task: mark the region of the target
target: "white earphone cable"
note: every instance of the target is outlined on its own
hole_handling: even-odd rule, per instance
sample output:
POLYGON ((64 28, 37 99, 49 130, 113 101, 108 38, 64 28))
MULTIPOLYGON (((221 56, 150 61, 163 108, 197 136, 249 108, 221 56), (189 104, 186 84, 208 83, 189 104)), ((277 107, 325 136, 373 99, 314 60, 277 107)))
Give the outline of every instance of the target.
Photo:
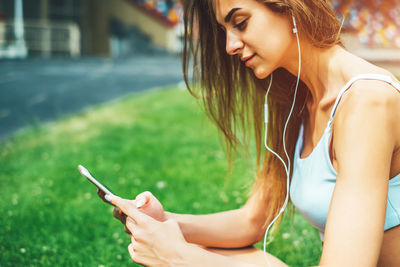
POLYGON ((264 237, 263 246, 264 255, 268 266, 271 266, 268 258, 266 250, 267 240, 268 233, 271 227, 284 211, 287 205, 289 197, 289 186, 291 166, 290 159, 286 149, 286 144, 285 140, 287 127, 294 108, 300 79, 301 69, 301 54, 300 43, 296 24, 294 16, 292 16, 294 26, 293 31, 296 35, 297 42, 298 46, 298 55, 299 61, 298 72, 295 90, 294 97, 290 111, 287 119, 285 124, 282 138, 283 140, 283 145, 285 154, 288 161, 288 166, 284 161, 276 152, 269 148, 267 144, 268 120, 268 108, 267 101, 269 92, 272 85, 272 81, 273 77, 271 73, 270 81, 265 98, 265 131, 264 142, 266 149, 276 156, 281 161, 284 166, 287 178, 286 187, 286 195, 284 203, 278 214, 271 222, 268 226, 265 233, 264 237))

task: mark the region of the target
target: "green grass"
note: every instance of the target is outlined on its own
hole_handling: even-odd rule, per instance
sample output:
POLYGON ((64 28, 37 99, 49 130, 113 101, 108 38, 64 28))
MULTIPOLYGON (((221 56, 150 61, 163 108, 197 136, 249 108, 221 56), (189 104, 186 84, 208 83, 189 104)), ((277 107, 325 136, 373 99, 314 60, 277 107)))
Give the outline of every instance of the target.
MULTIPOLYGON (((254 160, 241 153, 237 156, 231 177, 226 181, 227 162, 219 142, 217 130, 205 116, 193 97, 186 92, 175 88, 133 95, 52 123, 33 127, 17 134, 6 142, 0 143, 0 224, 0 266, 136 266, 130 259, 127 249, 129 241, 119 222, 112 218, 110 207, 97 198, 94 186, 87 182, 77 171, 77 165, 82 164, 120 196, 131 198, 145 190, 149 190, 161 200, 167 210, 175 212, 201 214, 236 208, 244 204, 254 173, 254 160)), ((287 217, 268 250, 291 266, 307 266, 318 263, 321 250, 318 232, 296 213, 293 224, 287 217)))

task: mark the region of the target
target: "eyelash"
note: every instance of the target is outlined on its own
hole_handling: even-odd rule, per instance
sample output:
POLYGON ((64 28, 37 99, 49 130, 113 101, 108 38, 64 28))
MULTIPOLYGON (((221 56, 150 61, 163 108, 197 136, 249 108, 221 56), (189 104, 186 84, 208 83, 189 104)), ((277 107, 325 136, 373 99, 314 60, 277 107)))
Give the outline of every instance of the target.
POLYGON ((247 19, 246 19, 241 22, 233 26, 236 28, 240 30, 244 30, 245 27, 247 22, 247 19))

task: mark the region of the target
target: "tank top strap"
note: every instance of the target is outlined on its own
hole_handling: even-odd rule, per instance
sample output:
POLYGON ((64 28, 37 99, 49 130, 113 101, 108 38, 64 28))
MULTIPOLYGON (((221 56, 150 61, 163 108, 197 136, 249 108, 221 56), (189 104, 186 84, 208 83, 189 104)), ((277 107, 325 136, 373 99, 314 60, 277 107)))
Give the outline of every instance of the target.
POLYGON ((379 80, 388 83, 394 87, 400 92, 400 84, 393 81, 391 77, 387 75, 378 74, 374 74, 370 73, 372 74, 364 74, 358 75, 354 77, 349 81, 346 84, 340 91, 337 97, 331 112, 330 117, 328 124, 328 128, 330 128, 339 103, 344 93, 350 88, 353 83, 359 80, 379 80))

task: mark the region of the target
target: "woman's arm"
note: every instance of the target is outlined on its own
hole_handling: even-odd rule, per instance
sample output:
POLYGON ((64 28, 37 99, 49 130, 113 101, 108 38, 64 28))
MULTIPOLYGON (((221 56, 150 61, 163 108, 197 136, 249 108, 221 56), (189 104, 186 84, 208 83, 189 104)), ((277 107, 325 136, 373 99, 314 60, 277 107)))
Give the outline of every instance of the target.
POLYGON ((252 195, 245 205, 241 208, 234 210, 205 215, 194 215, 166 213, 167 218, 173 219, 177 221, 185 238, 188 242, 197 244, 208 247, 231 248, 237 248, 249 246, 261 240, 264 234, 265 229, 264 227, 267 205, 261 201, 257 195, 252 195))
MULTIPOLYGON (((139 210, 159 221, 164 221, 172 219, 178 222, 187 242, 196 244, 207 247, 226 248, 242 248, 253 244, 261 240, 264 234, 265 230, 266 211, 267 207, 266 202, 261 199, 257 194, 253 194, 242 208, 213 214, 202 215, 176 214, 168 212, 164 212, 162 205, 150 192, 143 192, 136 197, 136 199, 131 201, 131 204, 139 208, 139 210)), ((124 224, 126 216, 115 210, 112 214, 124 224)), ((99 197, 105 198, 100 192, 99 197)))
POLYGON ((126 225, 130 232, 131 242, 128 248, 131 258, 137 263, 147 266, 233 266, 254 267, 255 265, 225 256, 213 253, 193 244, 188 243, 185 239, 176 220, 171 219, 161 222, 141 212, 133 205, 131 200, 122 199, 116 196, 106 196, 106 199, 119 208, 125 214, 127 214, 126 225))
POLYGON ((396 145, 396 137, 398 133, 396 119, 398 108, 399 97, 394 89, 383 84, 379 83, 378 87, 373 89, 353 88, 343 102, 335 117, 334 130, 334 150, 338 163, 337 167, 338 175, 325 230, 325 239, 320 264, 324 266, 377 266, 384 230, 389 175, 392 155, 396 145))

